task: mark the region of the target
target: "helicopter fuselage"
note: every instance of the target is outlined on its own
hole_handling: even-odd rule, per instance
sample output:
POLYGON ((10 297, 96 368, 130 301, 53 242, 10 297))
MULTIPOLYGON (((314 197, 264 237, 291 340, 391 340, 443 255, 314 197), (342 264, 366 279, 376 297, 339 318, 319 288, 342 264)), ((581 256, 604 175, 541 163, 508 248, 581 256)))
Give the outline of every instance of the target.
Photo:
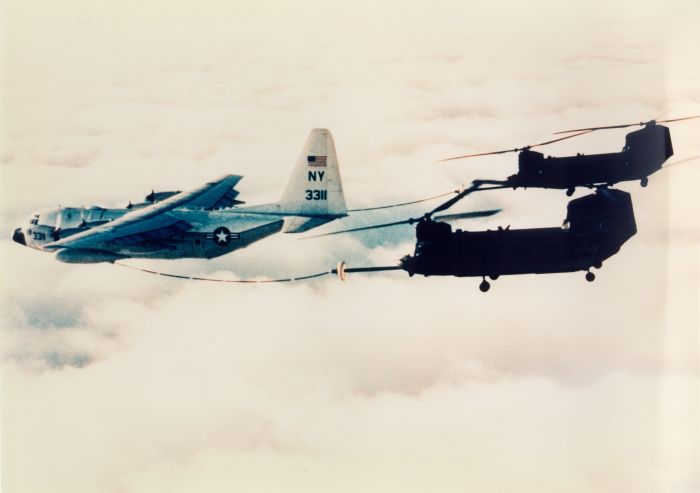
POLYGON ((519 169, 517 174, 509 176, 503 184, 515 188, 551 188, 572 190, 579 186, 593 187, 599 185, 610 185, 625 181, 640 181, 644 187, 650 175, 661 169, 663 164, 673 153, 669 128, 661 125, 649 124, 642 129, 628 134, 622 152, 600 154, 557 157, 545 156, 541 153, 527 149, 519 152, 519 169))
POLYGON ((621 246, 637 232, 631 199, 628 193, 617 190, 600 190, 593 194, 573 200, 569 203, 567 217, 563 227, 520 229, 499 228, 495 230, 473 232, 457 230, 453 232, 449 224, 430 220, 420 221, 417 226, 417 241, 414 255, 404 257, 400 266, 410 274, 490 277, 495 278, 502 275, 559 273, 588 270, 592 267, 600 267, 603 261, 618 252, 621 246))

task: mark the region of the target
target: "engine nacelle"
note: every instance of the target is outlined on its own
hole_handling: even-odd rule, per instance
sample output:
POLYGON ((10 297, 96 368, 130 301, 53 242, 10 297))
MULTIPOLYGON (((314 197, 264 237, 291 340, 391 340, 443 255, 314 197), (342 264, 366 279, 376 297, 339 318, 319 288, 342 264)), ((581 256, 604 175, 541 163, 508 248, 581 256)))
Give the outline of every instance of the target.
POLYGON ((62 262, 69 263, 98 263, 107 262, 112 263, 118 260, 124 259, 129 257, 109 252, 91 249, 79 249, 67 248, 58 251, 55 255, 56 259, 62 262))

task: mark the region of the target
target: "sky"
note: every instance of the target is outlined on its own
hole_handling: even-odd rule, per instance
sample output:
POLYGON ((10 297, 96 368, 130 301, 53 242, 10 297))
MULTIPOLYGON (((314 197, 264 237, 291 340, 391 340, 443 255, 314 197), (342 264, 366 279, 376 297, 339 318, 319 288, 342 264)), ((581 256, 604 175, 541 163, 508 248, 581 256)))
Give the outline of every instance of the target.
MULTIPOLYGON (((436 160, 460 154, 512 148, 546 140, 557 130, 700 114, 700 6, 694 1, 663 1, 409 2, 194 2, 184 6, 162 1, 7 1, 2 5, 0 279, 2 302, 2 492, 281 491, 447 491, 696 492, 700 490, 700 229, 698 122, 673 124, 674 166, 651 176, 647 189, 630 182, 618 187, 632 193, 638 231, 588 284, 582 274, 501 277, 486 295, 478 292, 479 279, 410 278, 401 272, 277 285, 226 285, 167 279, 111 265, 69 265, 11 242, 10 233, 35 210, 56 205, 122 206, 155 190, 187 190, 228 172, 243 175, 240 198, 250 204, 276 201, 311 128, 329 127, 335 139, 347 203, 352 208, 413 200, 449 191, 478 178, 503 178, 517 171, 514 154, 437 164, 436 160)), ((326 271, 343 259, 351 265, 385 265, 412 251, 411 227, 303 241, 281 234, 216 260, 135 261, 130 264, 181 274, 234 278, 291 276, 326 271)), ((567 197, 558 190, 517 190, 475 194, 450 211, 501 207, 498 216, 459 223, 460 228, 559 226, 565 215, 567 197)), ((626 130, 598 132, 547 147, 551 155, 620 151, 626 130)), ((318 232, 418 215, 431 204, 358 214, 323 227, 318 232)))

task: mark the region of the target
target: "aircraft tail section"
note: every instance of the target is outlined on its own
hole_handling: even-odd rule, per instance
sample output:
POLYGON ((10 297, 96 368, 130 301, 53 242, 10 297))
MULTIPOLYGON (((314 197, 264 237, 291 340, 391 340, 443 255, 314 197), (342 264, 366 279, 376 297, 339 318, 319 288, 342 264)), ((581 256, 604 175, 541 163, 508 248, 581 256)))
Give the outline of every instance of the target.
POLYGON ((318 128, 312 130, 289 178, 279 201, 275 203, 256 206, 238 207, 232 210, 238 213, 249 214, 277 215, 285 217, 282 232, 289 233, 298 233, 320 226, 335 219, 346 216, 347 212, 334 142, 330 130, 318 128))
POLYGON ((285 218, 282 232, 287 233, 301 233, 320 226, 332 221, 337 218, 333 217, 323 218, 294 216, 285 218))
POLYGON ((312 130, 288 180, 283 193, 278 204, 282 210, 298 212, 301 218, 289 218, 285 223, 284 232, 299 232, 316 227, 337 217, 344 217, 347 212, 334 142, 331 133, 328 129, 317 128, 312 130), (314 216, 304 221, 302 216, 314 216))

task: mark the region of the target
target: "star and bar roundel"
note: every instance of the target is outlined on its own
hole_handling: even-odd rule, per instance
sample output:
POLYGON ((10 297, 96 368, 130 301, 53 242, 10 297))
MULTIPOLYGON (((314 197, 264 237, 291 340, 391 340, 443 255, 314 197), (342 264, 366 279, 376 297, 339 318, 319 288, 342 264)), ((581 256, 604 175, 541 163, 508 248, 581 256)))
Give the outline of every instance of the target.
POLYGON ((233 233, 227 228, 222 226, 217 228, 211 233, 207 233, 206 238, 211 239, 219 246, 223 247, 229 245, 232 240, 236 240, 240 238, 239 233, 233 233))

